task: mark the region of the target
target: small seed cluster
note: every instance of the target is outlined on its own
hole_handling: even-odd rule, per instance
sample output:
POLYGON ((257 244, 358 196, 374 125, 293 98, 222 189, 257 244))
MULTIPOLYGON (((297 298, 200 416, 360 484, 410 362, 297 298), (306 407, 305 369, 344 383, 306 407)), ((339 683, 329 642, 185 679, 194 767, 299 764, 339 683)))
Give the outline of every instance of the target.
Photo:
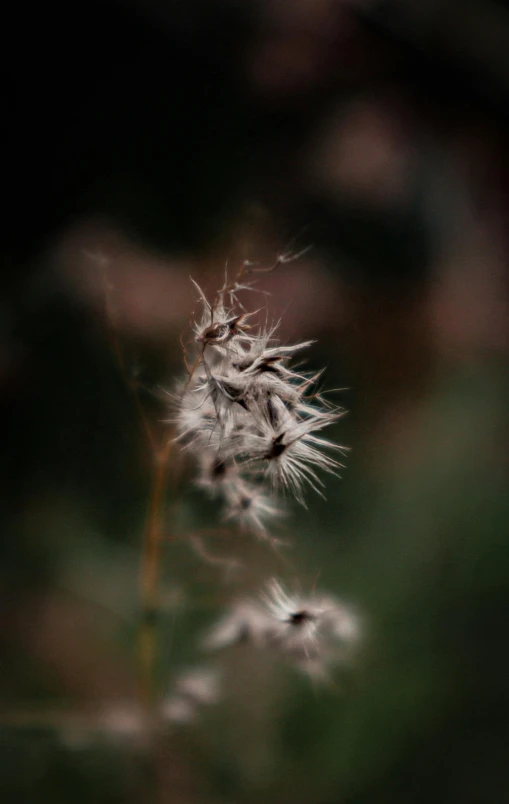
POLYGON ((221 619, 212 626, 205 638, 203 646, 206 650, 217 651, 242 642, 249 642, 257 647, 269 649, 316 679, 326 680, 331 668, 339 663, 343 663, 350 657, 359 637, 360 630, 358 617, 347 607, 331 595, 317 594, 305 595, 286 589, 280 581, 272 578, 258 598, 243 598, 234 603, 221 619))
POLYGON ((283 346, 277 338, 277 325, 254 327, 250 322, 255 314, 246 312, 237 300, 238 286, 222 289, 211 304, 196 284, 203 310, 200 320, 194 323, 196 357, 178 398, 177 428, 179 440, 194 457, 198 468, 196 483, 223 502, 225 519, 234 520, 260 535, 265 535, 267 522, 283 513, 276 497, 281 492, 302 502, 306 484, 320 493, 323 483, 317 471, 335 473, 342 464, 332 455, 345 449, 323 437, 321 432, 341 416, 342 411, 328 402, 315 388, 320 374, 310 374, 293 365, 295 359, 312 341, 283 346))

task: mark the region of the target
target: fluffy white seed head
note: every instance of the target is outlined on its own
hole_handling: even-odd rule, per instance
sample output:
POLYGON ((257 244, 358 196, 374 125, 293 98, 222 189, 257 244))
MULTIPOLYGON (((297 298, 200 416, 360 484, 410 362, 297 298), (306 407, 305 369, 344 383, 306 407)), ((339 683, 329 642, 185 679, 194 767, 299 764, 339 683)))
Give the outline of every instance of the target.
POLYGON ((231 483, 225 487, 225 504, 223 513, 226 520, 237 522, 243 530, 251 531, 260 536, 266 536, 266 523, 283 516, 284 512, 269 495, 262 491, 260 487, 245 482, 239 479, 236 483, 231 483))
POLYGON ((330 668, 344 660, 358 641, 360 633, 358 621, 354 614, 339 601, 329 595, 303 595, 287 590, 280 581, 274 580, 270 581, 257 599, 240 600, 214 625, 205 638, 203 645, 207 650, 218 650, 243 642, 249 642, 258 647, 263 647, 275 652, 316 678, 327 676, 330 668))
POLYGON ((342 466, 333 453, 344 449, 319 435, 320 431, 337 421, 343 411, 326 402, 314 389, 321 373, 310 374, 293 365, 294 358, 313 343, 309 341, 288 345, 279 343, 276 324, 256 329, 251 316, 237 301, 238 284, 234 290, 226 283, 211 304, 195 282, 203 312, 194 326, 197 352, 188 378, 183 388, 176 417, 177 439, 196 458, 198 465, 197 484, 213 495, 224 497, 224 517, 260 533, 265 532, 266 522, 281 513, 273 496, 279 490, 303 503, 305 486, 310 486, 320 494, 323 486, 321 472, 335 473, 342 466), (225 304, 225 297, 230 298, 230 307, 225 304), (272 493, 267 497, 267 486, 272 493))

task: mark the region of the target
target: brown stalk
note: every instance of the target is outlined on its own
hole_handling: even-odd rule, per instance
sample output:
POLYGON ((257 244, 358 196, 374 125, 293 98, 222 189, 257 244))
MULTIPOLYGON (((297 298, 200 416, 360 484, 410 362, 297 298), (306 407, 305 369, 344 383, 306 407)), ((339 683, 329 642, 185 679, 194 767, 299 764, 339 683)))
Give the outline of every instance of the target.
POLYGON ((159 587, 163 537, 165 530, 163 516, 169 461, 173 443, 173 435, 167 436, 162 446, 159 445, 149 422, 138 392, 138 385, 130 376, 126 368, 124 356, 120 346, 111 296, 112 287, 108 280, 107 265, 103 262, 106 319, 111 346, 117 362, 120 373, 131 394, 146 437, 154 457, 154 465, 148 507, 143 530, 139 587, 141 614, 138 641, 140 676, 140 694, 147 708, 153 709, 156 699, 156 672, 158 655, 157 644, 157 618, 159 606, 159 587))

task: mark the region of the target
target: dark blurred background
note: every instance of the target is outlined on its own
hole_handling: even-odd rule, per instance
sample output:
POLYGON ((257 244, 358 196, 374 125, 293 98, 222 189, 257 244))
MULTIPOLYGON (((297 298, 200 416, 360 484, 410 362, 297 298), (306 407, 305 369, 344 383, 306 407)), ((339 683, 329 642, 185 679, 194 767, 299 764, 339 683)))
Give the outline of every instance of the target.
MULTIPOLYGON (((2 294, 0 298, 0 402, 4 426, 0 582, 0 801, 39 804, 138 802, 344 804, 501 804, 509 800, 509 523, 508 240, 509 4, 492 0, 351 0, 149 0, 49 3, 11 8, 6 24, 13 94, 7 93, 2 294), (325 382, 349 411, 333 435, 351 448, 343 478, 327 480, 327 501, 308 496, 308 511, 294 509, 284 525, 291 542, 292 574, 351 603, 366 622, 362 649, 354 665, 340 670, 333 689, 321 687, 243 646, 230 652, 223 664, 225 696, 194 724, 170 728, 154 747, 138 728, 136 643, 140 547, 154 460, 130 392, 134 386, 155 431, 170 417, 164 393, 182 373, 181 335, 195 306, 190 274, 210 293, 222 282, 224 266, 250 259, 267 265, 287 246, 314 248, 264 279, 271 315, 283 314, 282 337, 318 339, 308 358, 312 369, 327 365, 325 382)), ((199 559, 182 537, 165 543, 158 679, 163 694, 181 668, 200 663, 199 636, 235 595, 282 571, 279 555, 248 538, 219 537, 206 548, 237 556, 245 567, 233 577, 199 559)), ((187 483, 168 493, 168 530, 183 535, 209 527, 216 514, 187 483)))

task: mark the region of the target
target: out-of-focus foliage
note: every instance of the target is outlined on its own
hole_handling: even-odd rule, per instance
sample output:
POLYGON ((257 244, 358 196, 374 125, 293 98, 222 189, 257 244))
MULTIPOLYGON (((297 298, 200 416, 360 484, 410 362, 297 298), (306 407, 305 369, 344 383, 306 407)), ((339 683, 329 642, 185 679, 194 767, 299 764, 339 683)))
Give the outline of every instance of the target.
POLYGON ((4 430, 2 461, 0 800, 37 804, 136 802, 294 802, 298 804, 501 803, 509 797, 509 651, 505 634, 509 613, 509 346, 506 135, 509 106, 509 75, 499 40, 509 34, 509 13, 500 2, 341 3, 336 0, 133 2, 47 4, 15 19, 17 108, 11 118, 13 172, 4 192, 8 206, 0 312, 0 400, 4 430), (324 688, 247 644, 230 648, 222 661, 222 698, 193 723, 172 727, 153 744, 140 726, 137 652, 140 552, 154 460, 130 389, 136 385, 147 420, 160 435, 168 426, 168 392, 183 372, 180 334, 186 336, 195 301, 189 273, 209 292, 221 284, 225 261, 270 260, 293 239, 314 249, 261 281, 285 340, 316 338, 308 368, 327 365, 327 386, 347 389, 336 397, 350 412, 333 434, 352 448, 342 479, 327 479, 326 499, 290 511, 282 532, 293 545, 280 553, 252 539, 216 532, 217 509, 191 486, 188 469, 174 462, 170 475, 161 588, 159 686, 166 695, 179 674, 201 662, 199 647, 204 631, 238 594, 254 591, 271 575, 284 573, 311 591, 317 584, 361 613, 364 634, 360 654, 324 688), (237 575, 202 559, 185 534, 202 534, 207 551, 243 563, 237 575))

